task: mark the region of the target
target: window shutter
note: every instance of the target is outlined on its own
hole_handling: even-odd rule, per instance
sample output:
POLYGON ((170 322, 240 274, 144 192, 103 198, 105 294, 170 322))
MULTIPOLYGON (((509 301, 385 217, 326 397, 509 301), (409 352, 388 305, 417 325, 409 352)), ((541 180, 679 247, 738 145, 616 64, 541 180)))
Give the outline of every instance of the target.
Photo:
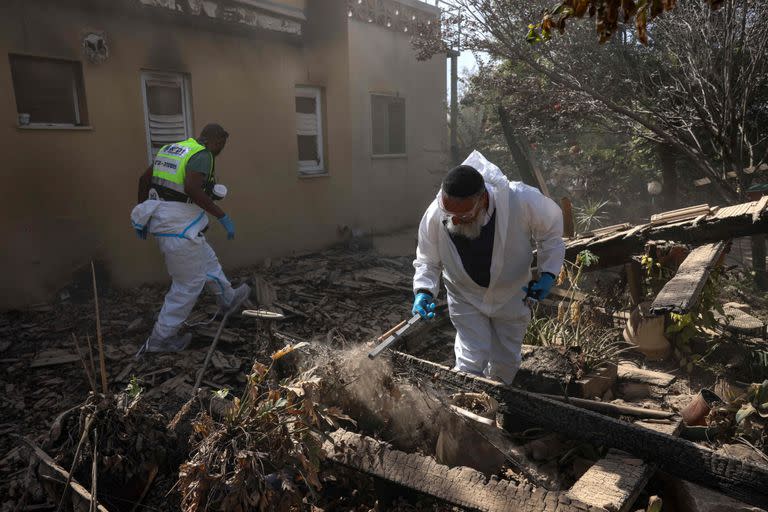
POLYGON ((154 157, 162 146, 187 139, 190 135, 185 104, 184 78, 180 75, 146 73, 144 82, 147 114, 147 128, 152 156, 154 157))
POLYGON ((320 103, 321 94, 319 88, 297 87, 295 99, 296 129, 298 149, 298 165, 300 173, 309 173, 324 172, 324 166, 322 148, 322 127, 320 103))
POLYGON ((297 135, 311 136, 315 136, 318 134, 317 125, 318 127, 317 116, 315 113, 310 114, 306 113, 297 113, 297 135))

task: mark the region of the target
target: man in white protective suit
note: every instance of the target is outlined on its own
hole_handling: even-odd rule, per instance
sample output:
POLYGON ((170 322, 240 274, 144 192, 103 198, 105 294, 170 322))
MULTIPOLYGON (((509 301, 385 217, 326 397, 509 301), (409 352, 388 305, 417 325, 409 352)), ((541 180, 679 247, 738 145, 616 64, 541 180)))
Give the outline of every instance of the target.
POLYGON ((415 298, 412 312, 426 318, 434 318, 435 298, 438 294, 441 272, 445 281, 450 318, 456 329, 455 348, 456 369, 511 384, 521 364, 521 345, 531 314, 526 297, 540 300, 547 296, 562 266, 565 252, 562 213, 557 204, 534 188, 519 182, 510 182, 496 165, 489 162, 481 153, 474 151, 464 162, 446 175, 437 196, 428 207, 420 223, 413 286, 415 298), (534 241, 536 247, 539 278, 530 286, 533 245, 534 241))
POLYGON ((216 183, 215 159, 223 149, 229 135, 218 123, 204 126, 200 136, 164 146, 159 151, 139 181, 138 204, 130 214, 133 226, 140 239, 146 239, 148 232, 156 237, 172 283, 151 334, 136 356, 149 352, 178 352, 186 349, 191 341, 191 332, 179 336, 179 331, 189 315, 204 287, 216 296, 216 301, 222 311, 233 311, 250 296, 250 286, 243 284, 234 290, 224 274, 216 255, 203 234, 209 223, 206 212, 215 216, 226 230, 230 240, 235 237, 234 223, 214 201, 226 195, 226 188, 216 183))

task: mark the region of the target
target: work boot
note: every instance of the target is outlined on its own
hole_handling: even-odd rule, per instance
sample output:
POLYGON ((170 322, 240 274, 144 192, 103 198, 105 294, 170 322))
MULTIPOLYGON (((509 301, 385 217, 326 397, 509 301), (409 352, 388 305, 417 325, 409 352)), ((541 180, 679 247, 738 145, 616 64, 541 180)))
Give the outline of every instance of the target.
POLYGON ((176 335, 161 339, 150 336, 136 354, 135 358, 138 358, 146 352, 148 353, 179 352, 183 351, 188 347, 191 342, 192 336, 191 332, 183 335, 176 335))
POLYGON ((223 313, 232 313, 244 303, 250 297, 251 289, 247 284, 242 284, 233 290, 233 297, 231 301, 227 303, 221 300, 221 296, 217 297, 220 301, 219 306, 223 313))

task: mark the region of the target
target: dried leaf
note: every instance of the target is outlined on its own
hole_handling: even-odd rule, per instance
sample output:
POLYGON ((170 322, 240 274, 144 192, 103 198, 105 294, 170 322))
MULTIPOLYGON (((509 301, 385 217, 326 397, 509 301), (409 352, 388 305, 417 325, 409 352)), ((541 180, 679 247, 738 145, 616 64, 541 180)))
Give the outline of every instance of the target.
POLYGON ((310 344, 307 342, 301 342, 294 345, 288 345, 272 354, 271 359, 275 361, 281 358, 297 349, 302 348, 310 344))

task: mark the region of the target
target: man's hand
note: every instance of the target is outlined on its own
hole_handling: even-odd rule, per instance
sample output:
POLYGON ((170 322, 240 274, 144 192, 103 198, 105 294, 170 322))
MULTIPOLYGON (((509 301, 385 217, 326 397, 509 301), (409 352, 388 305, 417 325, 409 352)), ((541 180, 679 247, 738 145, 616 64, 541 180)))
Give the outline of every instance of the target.
POLYGON ((137 227, 134 228, 136 232, 138 238, 142 240, 146 240, 148 232, 148 226, 145 226, 141 228, 137 227))
POLYGON ((420 293, 416 294, 412 310, 412 314, 417 314, 426 319, 431 319, 435 317, 434 311, 436 307, 435 301, 430 293, 420 293))
POLYGON ((537 281, 533 281, 533 284, 529 287, 523 287, 522 289, 526 294, 526 298, 530 297, 538 301, 542 300, 548 296, 555 281, 555 276, 548 272, 544 272, 537 281))
POLYGON ((234 224, 230 217, 225 214, 224 216, 218 219, 223 226, 227 232, 227 240, 231 240, 235 238, 235 229, 234 224))

